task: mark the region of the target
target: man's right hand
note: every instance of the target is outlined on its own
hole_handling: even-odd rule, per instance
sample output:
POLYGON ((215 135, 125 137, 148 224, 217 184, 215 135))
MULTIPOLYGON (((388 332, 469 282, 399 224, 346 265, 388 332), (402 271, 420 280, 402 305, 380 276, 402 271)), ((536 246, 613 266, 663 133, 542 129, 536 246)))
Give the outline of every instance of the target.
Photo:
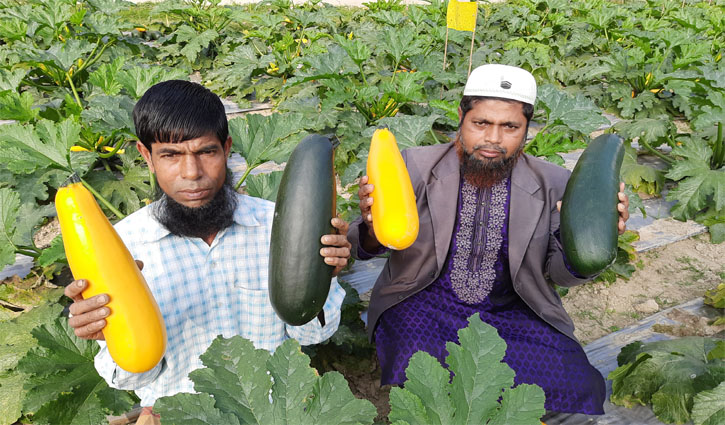
POLYGON ((70 315, 68 323, 74 330, 76 336, 84 339, 95 340, 105 340, 102 330, 106 325, 106 318, 110 313, 110 309, 104 306, 110 301, 108 294, 100 294, 84 300, 81 293, 87 286, 88 282, 82 279, 71 282, 64 290, 65 295, 74 301, 70 308, 70 315))
MULTIPOLYGON (((106 326, 106 322, 105 318, 110 314, 110 310, 106 305, 110 300, 109 294, 100 294, 85 300, 82 295, 82 291, 87 287, 88 281, 81 279, 72 281, 65 289, 63 293, 74 301, 69 308, 70 312, 68 323, 74 330, 76 336, 84 339, 95 340, 105 340, 102 330, 106 326)), ((143 268, 143 262, 136 260, 136 263, 141 271, 143 268)))

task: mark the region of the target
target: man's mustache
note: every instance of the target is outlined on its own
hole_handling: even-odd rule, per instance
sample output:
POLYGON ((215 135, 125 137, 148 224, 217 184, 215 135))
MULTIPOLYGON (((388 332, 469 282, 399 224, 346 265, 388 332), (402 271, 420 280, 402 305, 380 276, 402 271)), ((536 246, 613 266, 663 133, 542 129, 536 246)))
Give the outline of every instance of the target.
POLYGON ((505 155, 508 151, 506 149, 500 146, 496 145, 483 144, 479 144, 479 145, 474 146, 471 153, 481 150, 491 151, 495 151, 505 155))

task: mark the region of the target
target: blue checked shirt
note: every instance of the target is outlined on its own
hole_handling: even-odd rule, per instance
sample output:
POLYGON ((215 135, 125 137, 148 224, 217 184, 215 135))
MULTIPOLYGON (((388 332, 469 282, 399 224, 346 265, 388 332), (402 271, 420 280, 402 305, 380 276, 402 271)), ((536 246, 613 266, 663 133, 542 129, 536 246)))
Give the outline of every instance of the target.
POLYGON ((151 205, 143 208, 118 223, 115 227, 134 258, 144 262, 143 274, 159 306, 166 325, 168 340, 165 356, 157 366, 148 372, 136 374, 125 371, 114 363, 103 341, 98 341, 102 348, 95 358, 95 366, 101 376, 114 388, 134 390, 141 399, 141 406, 152 406, 158 398, 182 392, 194 392, 192 381, 188 377, 190 372, 203 366, 199 358, 218 334, 228 338, 238 334, 252 341, 257 348, 273 351, 287 338, 296 338, 303 346, 327 340, 337 329, 340 319, 340 309, 345 293, 334 278, 324 307, 326 326, 321 327, 317 318, 302 326, 287 326, 275 313, 268 299, 268 256, 274 204, 261 199, 239 195, 238 206, 234 214, 234 225, 218 233, 210 247, 199 238, 183 238, 172 235, 151 216, 151 205))

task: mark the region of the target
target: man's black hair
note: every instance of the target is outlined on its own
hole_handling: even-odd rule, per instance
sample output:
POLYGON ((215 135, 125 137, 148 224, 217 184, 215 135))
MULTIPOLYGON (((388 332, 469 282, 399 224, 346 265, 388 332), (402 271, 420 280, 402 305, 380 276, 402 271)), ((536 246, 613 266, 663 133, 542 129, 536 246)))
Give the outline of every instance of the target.
POLYGON ((463 123, 463 119, 469 110, 470 111, 477 102, 490 99, 508 102, 514 102, 521 103, 522 105, 523 114, 527 121, 527 128, 534 113, 533 105, 515 100, 511 99, 486 96, 466 96, 464 95, 461 100, 459 106, 462 112, 461 118, 459 126, 463 123))
POLYGON ((148 89, 133 109, 133 113, 136 135, 150 152, 152 143, 177 143, 196 138, 209 135, 215 135, 223 145, 226 141, 228 136, 228 124, 223 104, 217 95, 199 84, 181 80, 169 80, 157 84, 148 89))

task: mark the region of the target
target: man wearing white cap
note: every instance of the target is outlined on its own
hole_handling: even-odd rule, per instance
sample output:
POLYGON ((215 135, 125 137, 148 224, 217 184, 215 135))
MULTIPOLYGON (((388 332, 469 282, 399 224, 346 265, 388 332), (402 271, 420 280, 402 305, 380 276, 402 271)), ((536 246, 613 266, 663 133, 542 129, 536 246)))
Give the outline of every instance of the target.
MULTIPOLYGON (((566 169, 522 153, 536 97, 536 82, 529 72, 515 67, 491 64, 476 68, 468 79, 459 108, 460 123, 456 139, 452 143, 412 148, 403 152, 415 193, 420 222, 419 237, 410 248, 392 252, 373 289, 368 315, 368 330, 375 342, 382 371, 381 384, 402 385, 410 356, 421 349, 443 361, 447 355, 444 343, 457 340, 457 331, 467 325, 467 318, 476 313, 486 322, 497 328, 508 347, 504 360, 516 371, 516 384, 528 383, 540 385, 546 393, 546 407, 548 411, 602 414, 605 389, 603 377, 590 363, 573 333, 573 323, 563 308, 553 284, 568 287, 586 282, 590 277, 575 275, 567 265, 559 239, 559 205, 570 173, 566 169)), ((353 256, 364 260, 387 251, 375 238, 370 211, 372 187, 363 176, 359 190, 361 217, 353 222, 348 233, 353 256)), ((619 231, 624 232, 628 203, 626 195, 619 193, 620 204, 611 206, 620 210, 619 231)))

